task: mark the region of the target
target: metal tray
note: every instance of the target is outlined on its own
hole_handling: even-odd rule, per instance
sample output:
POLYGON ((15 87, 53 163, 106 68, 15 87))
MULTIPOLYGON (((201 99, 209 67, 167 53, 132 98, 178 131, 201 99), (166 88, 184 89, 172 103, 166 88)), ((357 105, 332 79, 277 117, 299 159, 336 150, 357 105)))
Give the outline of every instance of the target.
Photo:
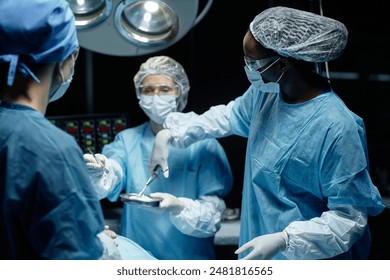
POLYGON ((150 197, 146 195, 139 196, 137 193, 125 193, 127 194, 122 194, 120 195, 121 199, 121 201, 127 204, 132 205, 136 205, 154 207, 158 207, 161 200, 162 199, 155 199, 150 197))

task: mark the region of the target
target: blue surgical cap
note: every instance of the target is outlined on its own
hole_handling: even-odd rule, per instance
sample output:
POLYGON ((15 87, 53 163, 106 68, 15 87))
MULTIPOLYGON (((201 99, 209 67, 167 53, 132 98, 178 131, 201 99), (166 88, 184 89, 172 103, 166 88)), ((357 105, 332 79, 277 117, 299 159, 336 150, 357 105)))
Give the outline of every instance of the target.
POLYGON ((78 47, 78 43, 74 16, 66 0, 0 0, 0 63, 10 63, 7 83, 11 87, 17 70, 25 76, 30 75, 38 82, 40 82, 24 62, 37 63, 46 63, 59 62, 64 60, 72 54, 78 47))

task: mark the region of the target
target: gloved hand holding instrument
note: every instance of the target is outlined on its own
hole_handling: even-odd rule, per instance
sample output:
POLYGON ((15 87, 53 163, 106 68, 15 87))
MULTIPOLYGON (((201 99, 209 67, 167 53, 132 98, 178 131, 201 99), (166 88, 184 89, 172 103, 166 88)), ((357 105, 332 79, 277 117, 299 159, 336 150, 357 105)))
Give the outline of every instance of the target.
POLYGON ((101 177, 104 173, 102 172, 109 173, 109 171, 105 165, 107 160, 107 159, 104 155, 100 154, 94 154, 88 147, 89 154, 84 154, 84 156, 83 157, 86 163, 89 172, 91 176, 101 177))
POLYGON ((153 173, 156 169, 157 168, 161 168, 162 171, 163 169, 163 176, 166 178, 170 177, 169 176, 169 170, 168 163, 169 149, 168 151, 169 144, 172 138, 171 132, 167 129, 164 129, 157 133, 155 140, 153 148, 149 165, 149 170, 153 173))
POLYGON ((83 158, 85 162, 92 182, 98 195, 99 199, 106 197, 113 189, 117 183, 122 180, 123 175, 123 171, 119 165, 115 160, 109 159, 104 155, 99 153, 95 154, 89 149, 89 153, 84 154, 83 158))
POLYGON ((158 174, 163 171, 160 166, 156 166, 154 169, 153 173, 149 178, 142 189, 138 194, 139 197, 143 196, 144 193, 146 189, 155 178, 157 178, 158 174))

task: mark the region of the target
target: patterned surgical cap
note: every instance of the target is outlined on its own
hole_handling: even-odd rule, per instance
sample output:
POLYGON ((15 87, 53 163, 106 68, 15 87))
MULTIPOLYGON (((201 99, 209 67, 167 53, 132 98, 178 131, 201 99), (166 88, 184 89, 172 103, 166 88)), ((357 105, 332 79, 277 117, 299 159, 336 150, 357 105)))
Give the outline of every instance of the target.
POLYGON ((266 48, 273 50, 282 56, 289 57, 310 62, 324 62, 333 60, 339 57, 345 49, 348 36, 348 32, 344 24, 336 20, 313 13, 285 7, 275 7, 265 10, 257 15, 250 24, 250 30, 256 40, 266 48))

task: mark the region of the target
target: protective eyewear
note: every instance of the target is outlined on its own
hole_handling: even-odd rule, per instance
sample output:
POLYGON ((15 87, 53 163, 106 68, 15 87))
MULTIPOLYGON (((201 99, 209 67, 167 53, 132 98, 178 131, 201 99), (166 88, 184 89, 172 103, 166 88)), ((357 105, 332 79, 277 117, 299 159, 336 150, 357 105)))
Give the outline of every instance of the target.
POLYGON ((76 61, 79 55, 79 52, 80 48, 78 47, 71 55, 74 61, 76 61))
POLYGON ((250 70, 255 71, 261 68, 262 68, 271 62, 276 60, 280 57, 276 56, 275 56, 259 60, 252 59, 246 56, 244 56, 244 60, 246 65, 250 70))
POLYGON ((154 94, 163 95, 172 95, 177 94, 177 91, 178 85, 161 84, 157 84, 155 85, 141 85, 139 88, 140 93, 144 95, 156 95, 154 94))

